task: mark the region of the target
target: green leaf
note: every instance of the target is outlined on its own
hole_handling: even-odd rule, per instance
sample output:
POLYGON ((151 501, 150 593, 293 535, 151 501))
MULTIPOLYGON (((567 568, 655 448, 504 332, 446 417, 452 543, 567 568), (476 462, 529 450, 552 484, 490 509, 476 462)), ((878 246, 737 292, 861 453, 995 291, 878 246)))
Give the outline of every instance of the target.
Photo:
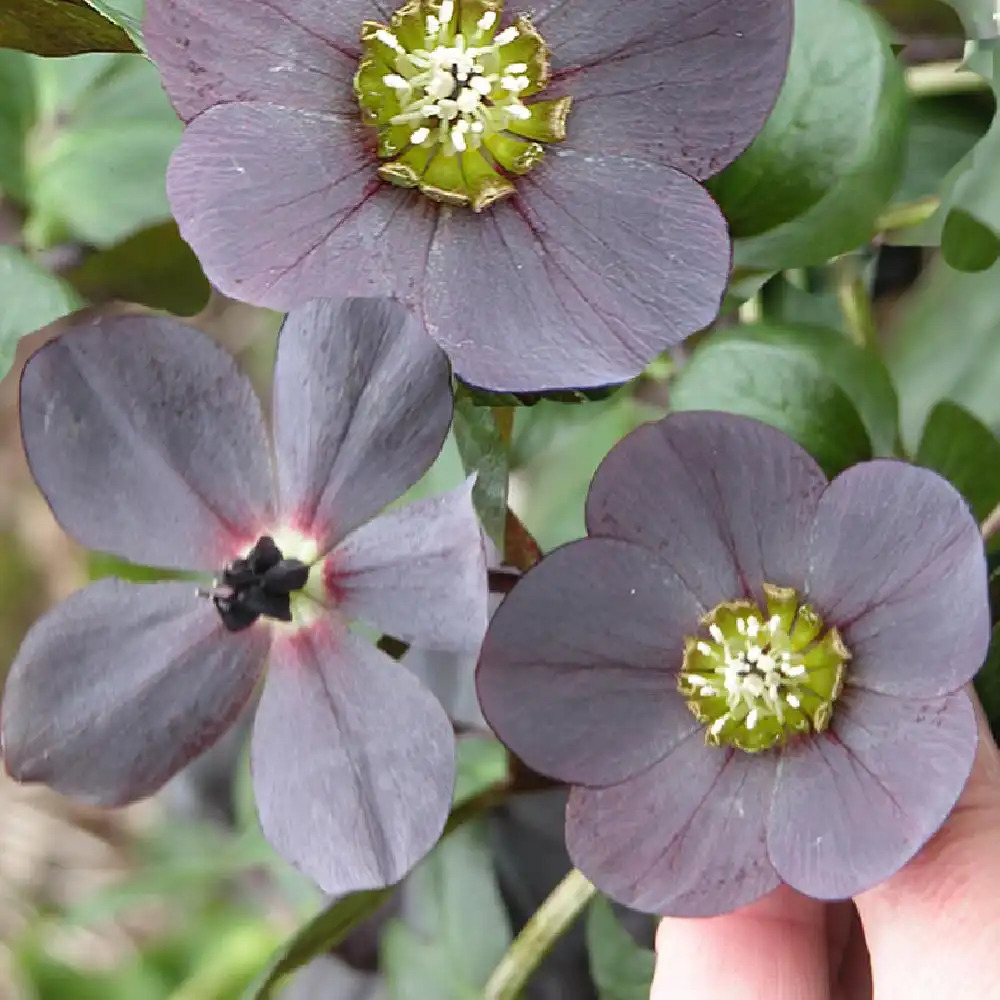
POLYGON ((711 185, 735 231, 735 266, 747 270, 772 271, 820 264, 869 240, 874 233, 876 220, 899 183, 904 159, 908 99, 902 73, 893 56, 884 24, 875 14, 851 0, 798 0, 789 74, 772 118, 754 144, 711 185))
POLYGON ((109 248, 150 225, 167 220, 170 214, 165 191, 166 166, 183 130, 161 88, 155 68, 147 60, 121 57, 103 61, 98 57, 82 57, 80 62, 39 63, 36 68, 47 114, 36 130, 30 165, 31 214, 25 236, 36 245, 45 246, 63 239, 66 233, 79 240, 101 248, 109 248))
POLYGON ((974 679, 974 686, 990 724, 995 739, 1000 743, 1000 625, 996 625, 993 630, 991 642, 986 661, 974 679))
POLYGON ((356 924, 375 913, 389 898, 395 890, 394 886, 388 888, 355 893, 333 902, 295 932, 292 936, 274 955, 265 968, 244 994, 244 1000, 268 1000, 285 977, 341 942, 356 924))
POLYGON ((64 56, 87 52, 135 52, 139 50, 127 31, 86 0, 0 0, 0 47, 20 50, 44 56, 64 56))
POLYGON ((382 940, 382 966, 391 1000, 481 1000, 485 983, 512 940, 511 926, 500 893, 483 823, 466 825, 441 842, 408 879, 403 890, 403 908, 406 920, 392 920, 382 940))
POLYGON ((7 374, 13 364, 17 341, 22 337, 79 308, 83 304, 72 288, 13 247, 0 246, 0 378, 7 374))
POLYGON ((997 39, 1000 35, 1000 21, 997 17, 997 9, 996 0, 945 0, 959 15, 965 27, 969 37, 973 39, 997 39))
POLYGON ((978 522, 984 520, 1000 501, 1000 440, 974 416, 952 401, 942 401, 935 406, 928 419, 915 458, 917 463, 935 471, 950 481, 967 500, 978 522))
POLYGON ((27 183, 25 149, 28 136, 37 116, 37 97, 34 82, 32 58, 21 51, 0 51, 0 192, 23 204, 27 196, 27 183))
MULTIPOLYGON (((139 51, 146 52, 142 37, 140 17, 104 0, 85 0, 88 4, 106 18, 126 31, 139 51)), ((142 4, 132 4, 141 10, 142 4)))
POLYGON ((507 751, 499 741, 493 738, 469 735, 458 738, 456 747, 457 763, 456 779, 453 802, 456 806, 505 781, 508 776, 509 762, 507 751))
POLYGON ((509 446, 498 422, 512 417, 505 410, 479 406, 461 388, 456 394, 453 431, 466 474, 478 474, 473 491, 473 502, 484 528, 497 547, 502 552, 506 519, 509 470, 509 446))
POLYGON ((808 327, 758 325, 718 334, 705 341, 678 375, 671 391, 671 406, 676 410, 716 409, 754 417, 779 428, 806 448, 830 476, 876 454, 892 454, 896 438, 897 408, 895 392, 883 365, 875 354, 862 349, 834 331, 808 327))
POLYGON ((604 897, 598 896, 590 905, 586 923, 586 936, 591 973, 600 1000, 649 1000, 656 957, 652 951, 639 946, 617 918, 610 904, 604 897))
POLYGON ((93 253, 66 275, 66 279, 87 299, 96 303, 117 299, 138 303, 184 316, 190 316, 202 310, 209 300, 211 289, 195 254, 181 238, 175 222, 170 221, 147 228, 109 249, 93 253))
MULTIPOLYGON (((956 169, 954 186, 947 201, 948 208, 941 239, 942 252, 948 264, 960 270, 976 272, 988 269, 1000 258, 1000 176, 997 171, 1000 160, 1000 111, 998 111, 988 132, 956 169)), ((989 80, 1000 106, 1000 58, 996 51, 981 50, 969 65, 989 80)))
POLYGON ((913 452, 931 408, 941 399, 952 398, 989 427, 1000 427, 1000 306, 1000 263, 979 274, 961 273, 938 261, 929 270, 922 281, 896 309, 895 326, 887 340, 886 359, 900 395, 902 439, 913 452))

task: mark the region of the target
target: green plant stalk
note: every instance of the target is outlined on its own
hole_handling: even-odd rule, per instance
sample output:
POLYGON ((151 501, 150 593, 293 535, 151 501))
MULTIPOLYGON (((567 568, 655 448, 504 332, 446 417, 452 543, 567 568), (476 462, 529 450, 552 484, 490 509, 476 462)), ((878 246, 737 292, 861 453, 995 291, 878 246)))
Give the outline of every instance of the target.
POLYGON ((910 67, 906 70, 906 84, 911 94, 918 97, 968 93, 989 90, 989 84, 987 80, 975 73, 963 68, 963 62, 959 60, 928 63, 910 67))
POLYGON ((483 993, 484 1000, 516 1000, 533 973, 558 940, 580 914, 596 893, 596 889, 578 869, 572 869, 545 900, 512 943, 489 979, 483 993))
POLYGON ((981 524, 980 531, 984 542, 988 542, 1000 532, 1000 504, 998 504, 981 524))
POLYGON ((930 196, 916 201, 895 206, 888 209, 876 220, 876 232, 880 234, 915 227, 921 225, 930 219, 941 207, 941 198, 930 196))
POLYGON ((877 330, 872 312, 871 302, 867 286, 855 260, 848 255, 836 261, 836 297, 848 331, 853 341, 862 348, 874 348, 877 343, 877 330))

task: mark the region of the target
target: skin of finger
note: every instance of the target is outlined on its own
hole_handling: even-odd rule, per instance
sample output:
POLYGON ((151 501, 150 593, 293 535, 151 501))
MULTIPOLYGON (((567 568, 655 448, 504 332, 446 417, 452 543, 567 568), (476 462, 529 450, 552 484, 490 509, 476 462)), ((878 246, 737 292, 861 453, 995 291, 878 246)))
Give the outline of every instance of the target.
POLYGON ((870 953, 876 1000, 938 1000, 942 997, 961 997, 965 1000, 992 1000, 1000 995, 1000 756, 977 702, 980 726, 979 748, 969 781, 952 815, 920 853, 894 877, 855 898, 870 953))
POLYGON ((663 918, 657 932, 657 962, 650 1000, 675 1000, 689 998, 708 1000, 830 1000, 827 942, 827 908, 784 885, 754 903, 726 915, 709 918, 663 918))

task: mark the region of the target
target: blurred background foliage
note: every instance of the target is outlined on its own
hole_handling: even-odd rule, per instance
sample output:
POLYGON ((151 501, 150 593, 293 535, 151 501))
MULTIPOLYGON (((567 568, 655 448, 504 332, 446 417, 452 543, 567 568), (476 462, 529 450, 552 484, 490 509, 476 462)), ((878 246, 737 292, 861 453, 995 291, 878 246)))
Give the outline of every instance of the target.
MULTIPOLYGON (((764 419, 801 441, 830 474, 873 456, 907 457, 954 481, 981 519, 1000 503, 1000 315, 1000 49, 994 0, 800 0, 789 77, 768 126, 749 150, 709 186, 732 222, 736 272, 717 326, 655 363, 632 385, 552 399, 493 397, 460 388, 455 429, 441 457, 413 494, 440 492, 475 468, 483 522, 509 562, 525 558, 531 544, 507 515, 508 503, 544 551, 582 534, 586 484, 610 446, 639 424, 674 409, 719 408, 764 419)), ((218 1000, 266 994, 262 969, 306 966, 277 988, 291 999, 471 1000, 478 997, 507 944, 570 866, 562 845, 561 792, 542 792, 512 800, 449 836, 400 889, 332 907, 270 851, 257 830, 247 777, 245 725, 148 803, 112 813, 79 808, 45 790, 20 788, 0 777, 0 1000, 218 1000)), ((226 300, 212 291, 169 216, 163 171, 182 130, 141 50, 141 0, 0 0, 0 377, 0 580, 0 672, 35 616, 89 578, 114 572, 142 579, 142 571, 78 549, 62 535, 27 475, 16 426, 16 378, 24 358, 79 308, 160 309, 187 316, 241 357, 266 400, 278 316, 226 300)), ((527 997, 640 1000, 649 992, 652 922, 598 900, 538 971, 527 997)), ((471 663, 437 662, 413 651, 406 657, 461 719, 459 801, 503 782, 509 761, 484 729, 471 694, 471 663)), ((978 685, 995 725, 1000 729, 1000 644, 996 643, 978 685)))

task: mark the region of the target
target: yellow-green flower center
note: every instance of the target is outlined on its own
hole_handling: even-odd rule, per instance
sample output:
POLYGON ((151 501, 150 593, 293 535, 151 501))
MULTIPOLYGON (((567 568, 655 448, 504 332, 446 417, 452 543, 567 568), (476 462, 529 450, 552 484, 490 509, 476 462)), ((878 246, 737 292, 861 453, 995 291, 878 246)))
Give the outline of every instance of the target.
POLYGON ((378 129, 379 177, 400 186, 416 188, 435 201, 469 206, 478 212, 515 191, 510 176, 528 173, 545 156, 541 143, 564 140, 571 98, 528 101, 543 90, 551 75, 546 45, 525 14, 501 29, 502 0, 410 0, 393 14, 388 25, 366 21, 362 28, 363 53, 354 83, 364 122, 378 129))
POLYGON ((785 743, 791 735, 823 731, 829 725, 834 705, 842 690, 846 664, 851 655, 836 628, 827 629, 814 609, 806 604, 800 605, 794 589, 764 584, 767 614, 750 601, 723 603, 703 617, 706 635, 687 638, 677 686, 695 717, 706 725, 706 739, 711 745, 730 745, 753 753, 785 743))

